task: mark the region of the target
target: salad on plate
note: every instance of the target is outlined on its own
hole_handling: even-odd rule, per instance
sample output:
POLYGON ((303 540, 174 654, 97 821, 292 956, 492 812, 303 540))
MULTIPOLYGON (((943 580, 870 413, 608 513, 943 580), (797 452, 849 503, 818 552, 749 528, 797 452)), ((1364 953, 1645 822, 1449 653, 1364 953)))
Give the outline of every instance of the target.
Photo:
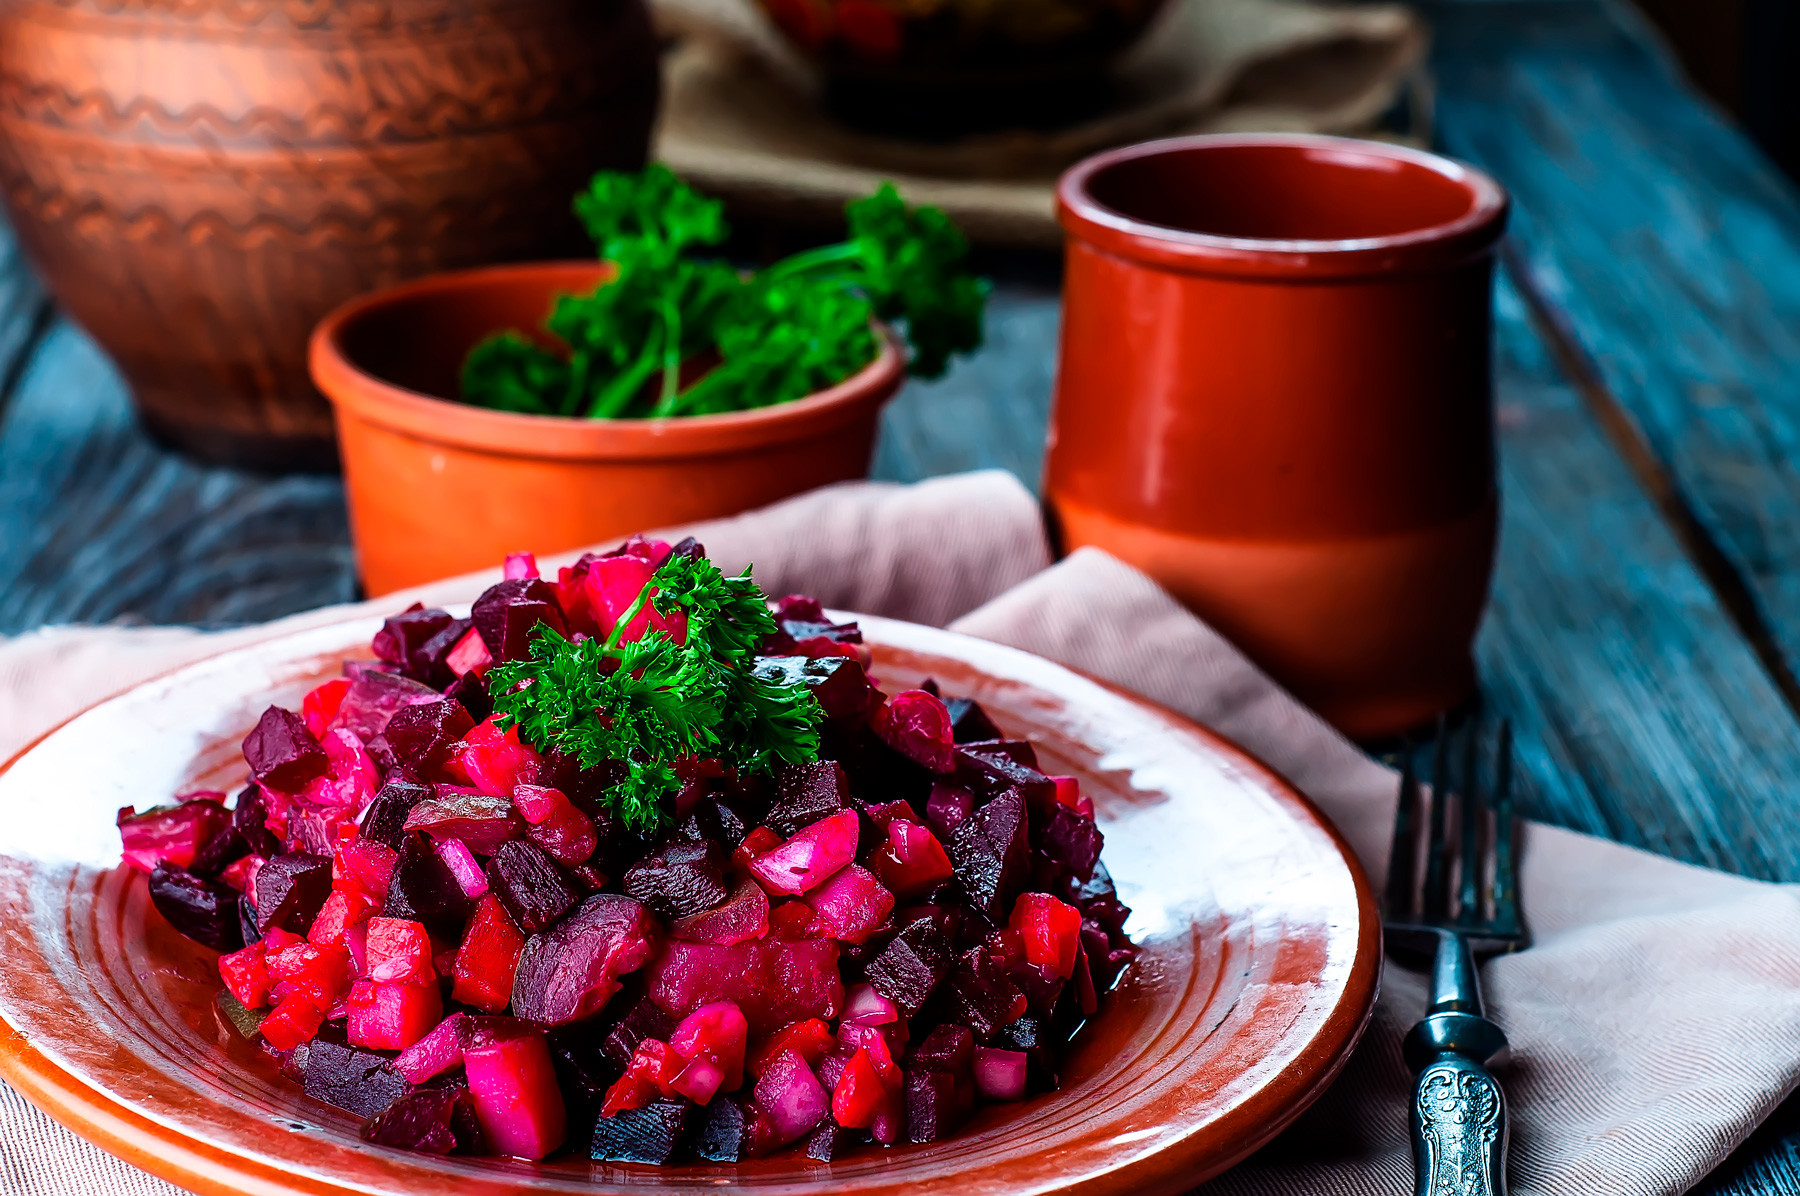
POLYGON ((568 1148, 624 1163, 734 1162, 790 1149, 827 1161, 870 1144, 931 1143, 954 1133, 981 1104, 1018 1101, 1057 1085, 1059 1052, 1133 958, 1124 909, 1099 859, 1103 839, 1077 779, 1043 772, 1030 742, 1006 737, 976 702, 923 688, 883 693, 858 628, 799 595, 768 602, 748 575, 726 577, 691 539, 675 545, 638 538, 545 576, 521 553, 464 618, 416 606, 386 620, 365 659, 307 693, 298 711, 270 706, 242 742, 251 781, 232 798, 210 791, 118 818, 126 863, 145 872, 153 905, 182 934, 218 951, 220 1027, 258 1046, 309 1095, 360 1116, 368 1142, 420 1151, 541 1159, 568 1148))

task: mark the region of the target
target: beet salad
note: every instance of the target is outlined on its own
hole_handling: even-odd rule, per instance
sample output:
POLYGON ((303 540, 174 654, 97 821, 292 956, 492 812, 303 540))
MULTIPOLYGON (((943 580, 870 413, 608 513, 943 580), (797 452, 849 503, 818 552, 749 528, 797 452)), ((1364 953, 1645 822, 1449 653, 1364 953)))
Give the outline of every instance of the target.
POLYGON ((219 952, 221 1028, 261 1046, 307 1094, 361 1116, 367 1141, 415 1151, 544 1158, 566 1148, 617 1162, 737 1161, 791 1148, 826 1161, 869 1144, 928 1143, 952 1134, 981 1103, 1016 1101, 1056 1086, 1060 1050, 1131 960, 1124 909, 1099 861, 1102 838, 1076 779, 1041 772, 1031 743, 1006 737, 975 702, 923 688, 883 694, 855 623, 833 623, 815 600, 791 595, 770 605, 748 576, 725 577, 691 540, 674 546, 639 538, 543 578, 529 555, 516 555, 466 619, 416 606, 387 620, 372 642, 375 661, 351 661, 292 710, 270 706, 242 744, 252 781, 232 799, 210 792, 119 819, 126 862, 146 872, 153 905, 181 933, 219 952))

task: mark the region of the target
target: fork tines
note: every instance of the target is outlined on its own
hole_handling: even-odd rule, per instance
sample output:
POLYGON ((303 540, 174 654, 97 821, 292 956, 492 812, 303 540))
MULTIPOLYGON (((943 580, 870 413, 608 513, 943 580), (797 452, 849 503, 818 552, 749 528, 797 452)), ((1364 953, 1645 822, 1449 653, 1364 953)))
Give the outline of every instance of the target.
POLYGON ((1518 909, 1512 782, 1510 722, 1502 721, 1492 736, 1485 735, 1478 713, 1451 720, 1440 718, 1430 754, 1429 791, 1420 783, 1414 750, 1406 749, 1384 908, 1389 930, 1451 928, 1474 938, 1503 944, 1523 938, 1518 909))

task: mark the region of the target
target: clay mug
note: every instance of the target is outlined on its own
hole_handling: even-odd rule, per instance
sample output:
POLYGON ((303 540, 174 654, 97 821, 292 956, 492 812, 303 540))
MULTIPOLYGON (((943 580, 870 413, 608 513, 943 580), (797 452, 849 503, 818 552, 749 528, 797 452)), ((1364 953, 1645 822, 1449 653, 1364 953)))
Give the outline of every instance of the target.
POLYGON ((1476 683, 1471 649, 1491 578, 1497 519, 1490 346, 1493 256, 1509 212, 1506 191, 1488 175, 1438 156, 1392 145, 1316 136, 1238 135, 1172 139, 1105 152, 1070 168, 1058 185, 1059 218, 1068 236, 1060 359, 1045 479, 1046 504, 1064 550, 1093 544, 1143 569, 1343 731, 1361 738, 1400 732, 1467 697, 1476 683))

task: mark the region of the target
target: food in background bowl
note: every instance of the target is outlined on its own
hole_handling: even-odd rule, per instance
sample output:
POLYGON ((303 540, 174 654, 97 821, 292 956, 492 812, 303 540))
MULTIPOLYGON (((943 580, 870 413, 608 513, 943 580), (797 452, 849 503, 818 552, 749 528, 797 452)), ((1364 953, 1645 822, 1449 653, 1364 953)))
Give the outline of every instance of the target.
POLYGON ((309 692, 298 712, 270 706, 243 744, 253 781, 228 809, 221 794, 192 794, 173 807, 119 814, 126 862, 147 871, 154 906, 187 937, 219 950, 221 1021, 260 1045, 313 1096, 364 1117, 367 1140, 408 1149, 543 1158, 571 1141, 597 1159, 665 1163, 692 1157, 731 1162, 796 1146, 826 1160, 866 1142, 938 1141, 985 1101, 1012 1101, 1056 1084, 1057 1052, 1132 957, 1123 908, 1098 860, 1102 838, 1076 781, 1039 772, 1031 744, 1003 737, 979 706, 922 688, 885 695, 871 681, 856 625, 834 623, 814 600, 787 596, 771 611, 747 575, 725 578, 691 540, 675 546, 636 539, 544 579, 522 554, 464 619, 416 606, 386 621, 366 662, 309 692))

